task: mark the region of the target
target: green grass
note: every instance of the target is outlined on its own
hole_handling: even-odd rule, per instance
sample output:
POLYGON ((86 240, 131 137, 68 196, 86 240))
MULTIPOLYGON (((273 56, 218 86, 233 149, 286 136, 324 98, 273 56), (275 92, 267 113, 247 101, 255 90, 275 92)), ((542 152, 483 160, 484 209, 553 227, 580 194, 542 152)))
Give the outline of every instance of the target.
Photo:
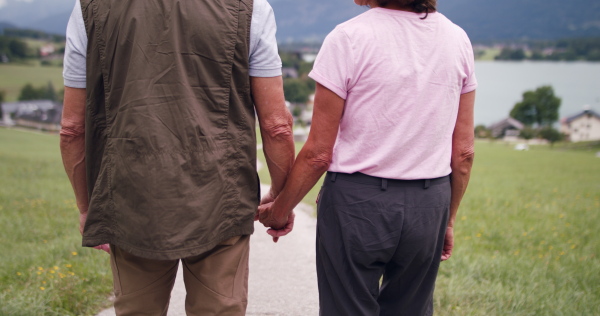
POLYGON ((451 260, 442 264, 435 294, 437 315, 600 315, 600 261, 600 239, 598 235, 600 203, 600 159, 588 152, 568 151, 537 147, 527 152, 513 151, 512 147, 496 143, 478 143, 476 147, 476 160, 470 185, 457 217, 456 234, 456 249, 451 260))
POLYGON ((30 83, 35 87, 44 86, 48 84, 48 82, 52 82, 57 92, 62 90, 64 86, 62 76, 62 67, 45 66, 47 67, 40 66, 39 61, 35 61, 30 64, 0 64, 0 91, 6 91, 6 96, 5 101, 16 101, 18 98, 22 87, 28 83, 30 83))
POLYGON ((497 48, 487 48, 489 49, 485 49, 483 55, 479 56, 477 59, 477 60, 484 61, 491 61, 495 60, 495 57, 499 55, 501 50, 497 48))
POLYGON ((58 136, 0 128, 0 253, 4 254, 0 258, 0 315, 93 315, 107 304, 112 285, 108 255, 97 250, 82 248, 78 227, 78 214, 70 185, 65 175, 60 158, 58 136))
MULTIPOLYGON (((600 158, 595 158, 595 151, 542 147, 533 147, 530 151, 520 152, 505 144, 480 142, 476 146, 476 160, 470 186, 457 218, 455 251, 451 259, 441 265, 435 296, 436 315, 600 315, 600 238, 598 234, 600 210, 600 158)), ((108 255, 95 250, 81 248, 77 215, 71 190, 60 161, 57 136, 12 130, 0 129, 0 247, 2 255, 0 259, 0 315, 92 315, 106 305, 111 286, 108 255)), ((314 199, 319 188, 318 184, 304 202, 314 205, 314 199)), ((269 183, 265 167, 261 172, 263 183, 269 183)))

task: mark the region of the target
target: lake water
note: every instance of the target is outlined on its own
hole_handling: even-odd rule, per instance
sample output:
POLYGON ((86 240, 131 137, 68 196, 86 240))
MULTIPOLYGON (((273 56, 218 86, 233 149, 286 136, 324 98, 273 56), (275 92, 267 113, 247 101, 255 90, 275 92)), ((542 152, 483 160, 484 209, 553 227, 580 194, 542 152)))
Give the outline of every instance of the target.
POLYGON ((561 98, 562 102, 559 113, 561 118, 573 115, 583 110, 583 105, 589 105, 595 112, 600 112, 600 63, 582 62, 497 62, 477 61, 476 66, 476 74, 478 82, 475 116, 475 123, 488 125, 507 117, 514 104, 521 101, 523 92, 533 90, 542 85, 552 85, 556 95, 561 98))

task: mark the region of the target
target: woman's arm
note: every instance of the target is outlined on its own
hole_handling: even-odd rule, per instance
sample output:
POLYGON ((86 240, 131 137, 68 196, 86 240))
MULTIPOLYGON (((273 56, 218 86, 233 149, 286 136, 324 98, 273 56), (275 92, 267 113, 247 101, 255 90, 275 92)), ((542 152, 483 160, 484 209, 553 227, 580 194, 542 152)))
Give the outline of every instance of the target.
POLYGON ((267 227, 272 227, 271 235, 278 237, 287 234, 291 229, 286 230, 286 226, 289 227, 288 219, 294 208, 311 189, 328 169, 331 162, 332 154, 344 108, 345 100, 330 90, 317 83, 312 124, 308 139, 297 157, 284 188, 272 204, 261 206, 260 210, 260 221, 267 227))
POLYGON ((454 244, 453 235, 453 229, 457 212, 461 201, 467 188, 474 159, 474 113, 475 91, 461 95, 457 120, 452 139, 452 150, 451 167, 452 171, 451 178, 451 194, 450 213, 442 257, 443 261, 449 259, 452 253, 454 244))

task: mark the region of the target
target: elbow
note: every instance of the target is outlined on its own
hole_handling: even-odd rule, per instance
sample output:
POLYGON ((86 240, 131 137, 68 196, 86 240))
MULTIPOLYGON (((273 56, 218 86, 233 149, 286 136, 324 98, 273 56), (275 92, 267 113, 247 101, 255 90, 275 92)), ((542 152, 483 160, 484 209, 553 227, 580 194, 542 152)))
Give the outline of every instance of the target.
POLYGON ((327 150, 308 150, 306 155, 306 159, 307 163, 314 172, 321 174, 325 172, 329 169, 332 159, 333 152, 327 150))
POLYGON ((60 137, 60 146, 61 150, 66 150, 70 145, 73 141, 84 137, 85 132, 84 127, 80 126, 71 125, 63 124, 59 133, 60 137))
POLYGON ((261 128, 265 137, 275 141, 279 140, 286 141, 292 138, 293 134, 292 128, 293 124, 293 120, 290 113, 286 113, 278 116, 272 117, 266 120, 261 124, 261 128))
POLYGON ((471 171, 474 160, 475 154, 473 146, 469 146, 456 151, 452 155, 451 166, 453 174, 465 175, 469 175, 471 171))

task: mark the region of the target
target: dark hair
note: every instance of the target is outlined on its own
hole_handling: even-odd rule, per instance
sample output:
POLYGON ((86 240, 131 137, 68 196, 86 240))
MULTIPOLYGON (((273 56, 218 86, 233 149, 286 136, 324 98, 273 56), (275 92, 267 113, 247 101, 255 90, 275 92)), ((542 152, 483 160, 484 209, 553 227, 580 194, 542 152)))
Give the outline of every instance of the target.
POLYGON ((411 9, 417 13, 425 13, 425 17, 421 18, 423 19, 427 18, 428 14, 437 10, 437 0, 376 0, 380 7, 384 7, 391 3, 394 3, 411 9))

